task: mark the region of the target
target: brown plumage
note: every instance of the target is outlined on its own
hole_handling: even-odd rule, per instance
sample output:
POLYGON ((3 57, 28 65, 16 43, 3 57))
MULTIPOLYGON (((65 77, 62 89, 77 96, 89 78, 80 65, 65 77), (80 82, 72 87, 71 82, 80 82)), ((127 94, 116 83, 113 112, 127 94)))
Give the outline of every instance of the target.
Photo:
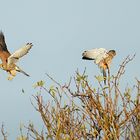
POLYGON ((108 67, 109 68, 113 58, 116 54, 117 53, 113 50, 109 50, 111 51, 107 52, 107 57, 106 57, 100 61, 98 65, 99 65, 99 67, 104 69, 105 71, 108 67))
POLYGON ((19 72, 20 72, 26 75, 26 76, 30 76, 22 70, 15 64, 19 59, 20 58, 27 54, 30 49, 31 49, 32 45, 32 43, 28 43, 24 46, 15 52, 16 53, 10 54, 10 53, 7 48, 7 46, 5 40, 4 34, 1 31, 0 34, 0 58, 2 62, 0 65, 0 69, 1 68, 9 73, 11 75, 8 78, 8 80, 12 80, 15 75, 16 77, 16 73, 19 72))
POLYGON ((7 47, 6 43, 5 42, 5 38, 3 33, 1 31, 0 34, 0 57, 3 65, 6 65, 8 57, 11 55, 8 50, 7 47))
POLYGON ((107 77, 106 73, 106 69, 109 69, 110 67, 110 65, 114 56, 116 55, 116 52, 114 50, 110 50, 107 54, 108 54, 108 56, 99 62, 99 67, 103 70, 104 84, 106 84, 106 77, 107 77))
POLYGON ((97 64, 101 70, 102 70, 104 79, 105 79, 104 82, 106 85, 106 76, 107 78, 106 73, 106 69, 109 69, 110 68, 110 64, 111 64, 113 58, 116 54, 115 50, 113 50, 107 51, 106 49, 102 48, 96 48, 91 50, 85 51, 84 52, 82 55, 84 56, 81 58, 89 60, 94 60, 95 64, 97 64))

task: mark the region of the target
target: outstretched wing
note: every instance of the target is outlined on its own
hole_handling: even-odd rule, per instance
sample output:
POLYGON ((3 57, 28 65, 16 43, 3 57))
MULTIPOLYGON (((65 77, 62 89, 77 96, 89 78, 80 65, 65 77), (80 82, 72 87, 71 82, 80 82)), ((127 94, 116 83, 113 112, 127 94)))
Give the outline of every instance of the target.
POLYGON ((6 64, 7 59, 10 55, 9 50, 8 52, 7 46, 5 42, 5 38, 3 32, 0 32, 0 58, 4 64, 5 62, 6 64))
POLYGON ((3 32, 0 32, 0 51, 5 51, 9 52, 7 48, 7 46, 5 42, 5 38, 3 32))
POLYGON ((106 57, 107 57, 107 50, 103 48, 98 48, 100 49, 96 48, 95 49, 89 50, 84 52, 82 55, 83 56, 82 59, 93 60, 95 60, 96 65, 97 64, 103 59, 106 57))
POLYGON ((8 58, 8 64, 9 66, 13 64, 17 63, 18 60, 22 57, 27 54, 33 45, 31 44, 33 43, 27 43, 25 46, 16 51, 9 57, 8 58))

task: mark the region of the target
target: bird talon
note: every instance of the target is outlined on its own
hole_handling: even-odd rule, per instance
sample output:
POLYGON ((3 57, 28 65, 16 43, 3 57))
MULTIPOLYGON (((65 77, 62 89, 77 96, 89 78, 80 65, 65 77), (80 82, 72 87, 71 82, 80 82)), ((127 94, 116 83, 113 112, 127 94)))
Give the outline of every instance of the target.
POLYGON ((13 76, 8 76, 7 80, 8 79, 10 82, 13 78, 13 76))

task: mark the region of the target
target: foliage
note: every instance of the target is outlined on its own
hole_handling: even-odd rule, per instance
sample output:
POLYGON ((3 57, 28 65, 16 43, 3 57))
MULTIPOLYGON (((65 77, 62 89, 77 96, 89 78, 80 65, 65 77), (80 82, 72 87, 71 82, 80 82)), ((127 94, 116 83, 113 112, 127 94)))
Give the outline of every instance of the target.
MULTIPOLYGON (((20 131, 21 135, 16 140, 28 140, 32 139, 39 140, 88 140, 100 139, 105 140, 118 140, 122 138, 128 140, 140 140, 140 81, 136 78, 136 84, 133 90, 131 88, 127 88, 122 92, 120 84, 121 82, 121 78, 125 71, 125 68, 128 63, 133 60, 134 56, 131 58, 129 55, 122 63, 119 68, 116 74, 112 76, 110 74, 110 70, 108 70, 107 85, 104 85, 103 80, 105 79, 100 76, 95 76, 96 80, 97 80, 99 85, 97 88, 89 82, 88 77, 84 71, 81 75, 77 70, 75 77, 70 79, 69 84, 61 84, 54 80, 51 76, 47 75, 49 79, 53 81, 54 85, 47 88, 44 81, 40 81, 35 84, 35 88, 39 88, 39 94, 34 95, 33 98, 36 101, 31 103, 40 115, 44 125, 44 128, 39 132, 36 128, 33 123, 29 123, 29 125, 21 128, 20 131), (50 94, 51 100, 47 101, 45 97, 50 94), (22 129, 27 129, 27 134, 23 134, 22 129), (132 98, 132 94, 136 94, 136 98, 132 98)), ((6 132, 5 134, 2 126, 2 134, 5 140, 7 139, 6 132)))

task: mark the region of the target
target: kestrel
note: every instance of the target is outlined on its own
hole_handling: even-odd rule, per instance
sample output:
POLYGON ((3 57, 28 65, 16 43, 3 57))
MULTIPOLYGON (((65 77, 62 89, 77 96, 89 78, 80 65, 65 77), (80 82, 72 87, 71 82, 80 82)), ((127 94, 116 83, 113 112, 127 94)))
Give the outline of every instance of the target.
POLYGON ((30 76, 26 73, 16 65, 16 64, 20 58, 27 54, 33 45, 31 44, 33 43, 28 43, 24 46, 18 50, 16 51, 12 54, 11 55, 7 48, 7 46, 5 42, 5 38, 3 33, 1 31, 0 33, 0 58, 2 62, 0 65, 0 69, 1 68, 9 73, 11 75, 8 78, 8 80, 11 80, 15 77, 17 72, 20 72, 27 76, 30 76))
POLYGON ((106 83, 106 69, 109 69, 110 67, 110 65, 114 56, 116 55, 116 51, 115 50, 111 50, 107 51, 106 49, 102 48, 96 48, 91 50, 85 51, 83 52, 82 57, 83 55, 82 59, 90 60, 94 60, 94 63, 97 64, 103 73, 103 76, 105 80, 104 81, 105 85, 106 83))

